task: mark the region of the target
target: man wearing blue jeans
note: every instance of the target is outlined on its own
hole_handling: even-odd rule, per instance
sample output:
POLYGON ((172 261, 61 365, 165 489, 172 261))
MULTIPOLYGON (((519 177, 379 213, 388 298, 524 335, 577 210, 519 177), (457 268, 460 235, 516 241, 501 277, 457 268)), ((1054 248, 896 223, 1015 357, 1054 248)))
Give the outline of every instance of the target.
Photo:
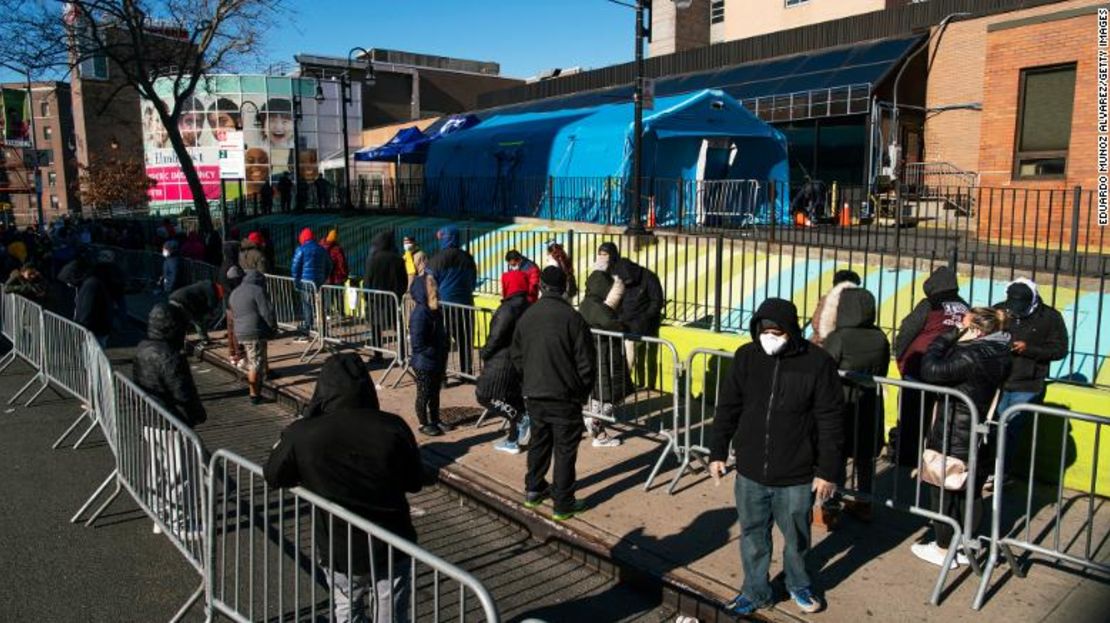
POLYGON ((819 612, 824 604, 816 594, 804 560, 809 548, 813 505, 833 496, 843 453, 842 406, 843 396, 836 363, 830 355, 802 338, 796 307, 789 301, 772 298, 763 302, 752 319, 750 329, 753 341, 739 348, 721 389, 710 441, 710 473, 717 482, 725 472, 730 442, 736 453, 735 497, 741 532, 740 551, 744 577, 741 592, 726 606, 735 615, 746 616, 775 603, 769 578, 773 525, 777 525, 784 537, 783 566, 791 599, 803 613, 819 612))
MULTIPOLYGON (((1067 328, 1060 313, 1040 299, 1035 282, 1019 277, 1007 286, 1007 299, 995 307, 1007 309, 1011 318, 1010 330, 1012 341, 1013 364, 1010 376, 1005 383, 996 410, 996 419, 1001 417, 1009 407, 1021 404, 1042 404, 1045 397, 1045 383, 1051 362, 1061 360, 1067 355, 1069 338, 1067 328)), ((1019 412, 1007 424, 1004 463, 1005 474, 1009 475, 1014 467, 1013 460, 1023 431, 1029 419, 1029 412, 1019 412)), ((993 475, 988 478, 987 490, 994 489, 993 475)))
POLYGON ((305 227, 298 236, 299 245, 294 254, 291 269, 291 275, 295 285, 300 294, 302 303, 302 321, 299 328, 301 333, 294 341, 307 342, 314 325, 314 321, 317 291, 324 283, 331 270, 331 263, 328 252, 314 240, 312 229, 305 227))

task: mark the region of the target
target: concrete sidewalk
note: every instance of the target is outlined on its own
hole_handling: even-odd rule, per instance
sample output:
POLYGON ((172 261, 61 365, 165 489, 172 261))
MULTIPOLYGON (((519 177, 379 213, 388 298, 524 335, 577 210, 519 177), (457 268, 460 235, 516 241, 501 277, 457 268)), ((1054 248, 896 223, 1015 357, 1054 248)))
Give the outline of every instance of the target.
MULTIPOLYGON (((459 427, 442 438, 420 438, 426 459, 441 466, 441 477, 512 517, 548 523, 551 530, 573 543, 648 572, 710 599, 726 602, 737 593, 741 580, 731 476, 716 487, 703 473, 685 477, 674 497, 665 492, 677 463, 670 458, 652 491, 644 491, 644 483, 663 446, 659 437, 630 427, 619 427, 624 445, 602 450, 585 443, 579 451, 578 493, 592 508, 578 519, 557 526, 546 521, 549 505, 539 515, 521 509, 525 457, 495 452, 491 444, 502 436, 495 421, 476 429, 473 424, 481 413, 470 384, 443 389, 441 400, 444 420, 459 427)), ((938 569, 913 557, 908 548, 928 533, 925 521, 906 512, 879 507, 869 524, 846 517, 832 533, 816 527, 810 557, 817 584, 830 602, 827 611, 803 618, 811 621, 914 620, 982 621, 988 620, 1085 622, 1105 620, 1105 607, 1110 604, 1110 583, 1070 571, 1034 563, 1026 579, 1013 577, 1003 565, 994 575, 993 590, 980 614, 969 608, 979 579, 967 566, 951 572, 939 607, 927 603, 938 569)), ((301 403, 310 399, 325 352, 311 362, 298 361, 306 346, 284 338, 270 342, 270 362, 275 375, 266 386, 285 399, 301 403)), ((382 408, 402 415, 416 428, 413 406, 416 388, 407 374, 394 390, 395 370, 386 386, 378 391, 382 408)), ((1102 560, 1110 560, 1110 507, 1097 500, 1094 533, 1102 560)), ((1062 518, 1065 537, 1081 530, 1087 506, 1073 503, 1062 518)), ((221 332, 212 332, 217 344, 205 354, 207 360, 227 366, 227 353, 221 332)), ((765 614, 780 621, 802 618, 791 602, 783 602, 765 614)), ((1043 507, 1033 523, 1035 534, 1054 519, 1055 508, 1043 507)), ((780 572, 778 532, 771 575, 780 572)), ((149 300, 137 301, 131 308, 139 312, 149 300)), ((387 364, 375 363, 376 379, 387 364)), ((980 530, 989 529, 989 510, 980 530)), ((251 409, 242 397, 244 418, 251 409)), ((781 574, 776 583, 782 592, 781 574)))

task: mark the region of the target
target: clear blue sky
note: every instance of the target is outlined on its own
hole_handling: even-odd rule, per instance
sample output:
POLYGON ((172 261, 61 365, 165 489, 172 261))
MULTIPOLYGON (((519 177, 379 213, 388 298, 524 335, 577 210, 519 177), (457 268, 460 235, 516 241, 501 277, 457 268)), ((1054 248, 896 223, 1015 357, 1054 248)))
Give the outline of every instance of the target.
MULTIPOLYGON (((604 0, 290 0, 291 14, 267 36, 264 50, 256 67, 242 67, 244 72, 264 70, 270 63, 285 62, 292 65, 294 54, 301 52, 343 56, 354 46, 386 48, 501 63, 503 75, 524 78, 555 67, 567 68, 577 66, 592 68, 633 60, 633 10, 604 0)), ((0 81, 21 79, 9 71, 0 70, 0 81)))

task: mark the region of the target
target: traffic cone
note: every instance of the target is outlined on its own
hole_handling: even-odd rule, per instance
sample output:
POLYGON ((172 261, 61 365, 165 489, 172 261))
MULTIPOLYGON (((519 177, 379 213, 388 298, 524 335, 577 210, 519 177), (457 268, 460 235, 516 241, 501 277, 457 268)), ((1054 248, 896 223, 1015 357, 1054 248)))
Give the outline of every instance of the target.
POLYGON ((838 224, 843 227, 851 226, 851 209, 849 203, 845 201, 838 215, 838 224))
POLYGON ((656 226, 655 205, 653 200, 649 204, 647 223, 647 229, 654 229, 656 226))

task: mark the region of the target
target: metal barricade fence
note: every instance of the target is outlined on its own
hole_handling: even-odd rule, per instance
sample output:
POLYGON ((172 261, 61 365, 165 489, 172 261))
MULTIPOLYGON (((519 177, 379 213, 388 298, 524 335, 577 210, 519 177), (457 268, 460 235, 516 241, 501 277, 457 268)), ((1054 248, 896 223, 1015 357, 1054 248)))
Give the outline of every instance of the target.
POLYGON ((7 292, 0 294, 0 334, 10 342, 14 342, 14 301, 11 300, 16 296, 7 292))
POLYGON ((1098 554, 1110 537, 1110 530, 1103 512, 1101 534, 1096 534, 1096 516, 1104 500, 1096 504, 1097 489, 1100 461, 1101 427, 1110 425, 1109 417, 1032 404, 1013 405, 1000 415, 997 428, 991 527, 988 558, 973 603, 975 610, 982 608, 1000 552, 1015 575, 1025 577, 1025 570, 1014 554, 1015 549, 1079 567, 1083 571, 1091 570, 1110 575, 1110 565, 1105 552, 1098 554), (1090 479, 1080 490, 1065 490, 1065 472, 1070 462, 1090 466, 1090 479), (1028 461, 1024 466, 1025 478, 1021 479, 1017 451, 1025 448, 1010 448, 1010 444, 1020 440, 1022 429, 1031 429, 1029 436, 1028 461), (1083 436, 1094 441, 1089 457, 1081 455, 1074 438, 1078 427, 1093 427, 1093 434, 1083 436), (1009 486, 1004 485, 1008 475, 1015 475, 1015 482, 1009 486), (1068 512, 1081 503, 1086 508, 1079 513, 1068 512), (1008 513, 1020 501, 1019 514, 1008 513), (1034 480, 1043 480, 1038 487, 1034 480))
POLYGON ((47 382, 43 367, 43 309, 37 304, 22 296, 6 295, 6 299, 5 312, 10 322, 12 347, 0 367, 0 373, 18 358, 23 359, 35 369, 36 374, 11 396, 7 403, 11 406, 28 389, 37 382, 44 387, 47 382))
POLYGON ((88 506, 111 481, 115 480, 115 490, 84 524, 91 525, 126 488, 134 500, 201 576, 201 584, 171 620, 177 622, 204 593, 206 574, 205 557, 206 553, 207 487, 208 480, 206 451, 198 436, 125 376, 116 371, 113 377, 115 424, 117 441, 116 470, 71 521, 75 522, 88 506))
POLYGON ((679 481, 689 470, 693 461, 699 462, 704 470, 708 470, 707 458, 710 452, 707 439, 707 433, 714 417, 722 382, 734 356, 732 352, 703 348, 693 349, 685 362, 684 417, 681 433, 680 464, 667 491, 673 494, 679 481))
POLYGON ((320 288, 321 305, 323 312, 322 332, 324 344, 342 344, 364 349, 377 354, 391 356, 392 360, 377 383, 383 385, 396 366, 401 365, 404 355, 403 345, 404 341, 400 302, 395 294, 391 292, 334 285, 327 285, 320 288))
MULTIPOLYGON (((482 363, 478 351, 488 335, 493 310, 466 305, 442 302, 440 305, 450 346, 447 363, 446 375, 476 382, 481 373, 482 363)), ((405 314, 407 318, 412 314, 405 314)))
POLYGON ((51 382, 82 402, 82 412, 73 423, 52 446, 56 449, 82 421, 89 419, 89 426, 74 447, 78 446, 97 425, 92 403, 94 379, 91 365, 91 348, 99 348, 95 338, 87 329, 50 311, 43 311, 43 371, 47 382, 25 403, 30 406, 51 382))
POLYGON ((682 367, 675 346, 665 339, 592 329, 591 334, 596 355, 596 368, 593 391, 589 402, 583 410, 583 415, 606 422, 635 426, 662 435, 666 442, 645 483, 645 490, 650 488, 668 456, 672 454, 681 462, 683 455, 679 438, 681 414, 680 393, 682 388, 681 377, 682 367))
POLYGON ((301 362, 309 361, 322 347, 323 341, 319 330, 321 315, 319 291, 313 282, 305 281, 296 282, 290 277, 266 274, 266 289, 275 312, 278 328, 289 331, 304 331, 310 339, 300 359, 301 362))
POLYGON ((416 545, 381 528, 354 513, 303 488, 275 489, 268 486, 260 467, 225 449, 213 455, 208 473, 214 474, 209 491, 207 602, 210 615, 218 613, 236 621, 302 619, 346 620, 345 616, 356 615, 349 598, 361 583, 369 597, 368 614, 351 620, 430 621, 449 620, 499 622, 499 614, 490 594, 474 576, 416 545), (390 607, 390 617, 375 610, 390 607))

